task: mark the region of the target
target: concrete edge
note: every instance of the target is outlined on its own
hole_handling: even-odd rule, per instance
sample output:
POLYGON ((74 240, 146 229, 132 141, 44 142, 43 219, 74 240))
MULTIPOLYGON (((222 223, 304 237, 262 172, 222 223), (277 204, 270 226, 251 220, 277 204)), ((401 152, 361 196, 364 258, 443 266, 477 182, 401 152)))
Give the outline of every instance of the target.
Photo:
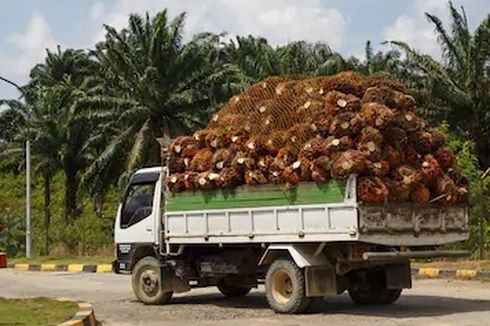
POLYGON ((475 280, 490 280, 490 270, 464 269, 449 269, 429 268, 424 268, 411 268, 412 275, 418 278, 425 279, 433 279, 437 278, 448 279, 475 280))
POLYGON ((66 298, 57 298, 58 301, 74 301, 78 303, 79 309, 77 313, 70 319, 58 325, 59 326, 96 326, 97 324, 94 311, 92 304, 85 302, 80 302, 72 299, 66 298))
POLYGON ((101 273, 108 273, 112 272, 112 264, 99 264, 95 265, 91 264, 87 265, 83 264, 8 264, 7 267, 20 271, 32 271, 55 272, 60 272, 64 271, 71 272, 101 273))

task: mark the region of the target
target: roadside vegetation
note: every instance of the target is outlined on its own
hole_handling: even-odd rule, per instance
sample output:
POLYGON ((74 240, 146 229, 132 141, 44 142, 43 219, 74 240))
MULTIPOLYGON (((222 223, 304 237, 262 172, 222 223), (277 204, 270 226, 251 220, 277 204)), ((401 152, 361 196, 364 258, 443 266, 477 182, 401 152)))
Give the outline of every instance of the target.
POLYGON ((363 58, 345 57, 331 49, 327 44, 298 41, 279 46, 271 46, 266 39, 258 36, 238 36, 234 38, 210 33, 201 33, 184 42, 185 13, 171 18, 165 10, 153 16, 130 15, 126 28, 119 30, 107 25, 105 38, 89 51, 58 48, 48 52, 44 61, 32 68, 29 82, 19 87, 19 99, 0 99, 0 219, 7 227, 0 235, 0 248, 13 256, 21 255, 24 250, 24 141, 29 138, 32 143, 34 177, 33 182, 33 253, 45 255, 95 255, 110 256, 112 252, 112 225, 122 187, 135 169, 160 163, 160 151, 156 138, 165 137, 172 138, 204 126, 212 113, 230 97, 252 84, 270 75, 330 75, 343 71, 353 70, 365 74, 389 74, 405 83, 421 105, 420 113, 434 125, 442 125, 451 140, 450 145, 458 154, 458 164, 470 181, 471 197, 471 240, 457 247, 471 249, 476 257, 490 253, 490 176, 483 178, 490 164, 490 15, 477 25, 476 30, 470 30, 464 10, 449 3, 450 24, 445 26, 436 15, 426 14, 429 23, 433 24, 443 53, 443 58, 432 58, 397 40, 387 40, 387 51, 376 51, 368 40, 363 58))
POLYGON ((69 319, 77 313, 78 309, 77 303, 73 302, 63 302, 52 299, 44 298, 13 299, 0 298, 0 307, 1 325, 58 325, 69 319))

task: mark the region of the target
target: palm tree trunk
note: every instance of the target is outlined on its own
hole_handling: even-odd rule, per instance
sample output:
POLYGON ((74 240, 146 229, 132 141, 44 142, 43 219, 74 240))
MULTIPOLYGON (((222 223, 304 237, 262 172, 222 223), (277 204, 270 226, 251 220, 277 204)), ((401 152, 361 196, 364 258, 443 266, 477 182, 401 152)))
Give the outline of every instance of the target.
POLYGON ((103 201, 104 201, 102 193, 98 192, 94 195, 94 208, 96 215, 98 218, 102 218, 103 216, 103 201))
POLYGON ((50 187, 51 179, 51 173, 46 171, 43 175, 44 181, 44 218, 45 240, 45 244, 44 253, 45 255, 49 255, 49 245, 50 241, 49 234, 50 219, 51 191, 50 187))
POLYGON ((76 175, 77 171, 73 169, 66 169, 65 172, 65 221, 68 222, 76 216, 77 206, 77 192, 78 184, 76 175))

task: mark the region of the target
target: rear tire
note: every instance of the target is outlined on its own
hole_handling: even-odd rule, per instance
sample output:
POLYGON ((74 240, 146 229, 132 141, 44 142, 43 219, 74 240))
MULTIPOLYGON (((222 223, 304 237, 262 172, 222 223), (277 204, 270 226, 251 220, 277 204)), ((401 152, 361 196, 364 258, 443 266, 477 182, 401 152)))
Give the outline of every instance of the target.
POLYGON ((275 312, 289 314, 304 312, 308 307, 311 301, 305 294, 305 285, 304 272, 291 259, 279 258, 270 266, 266 275, 265 286, 266 284, 266 297, 269 305, 275 312))
POLYGON ((249 287, 235 286, 235 285, 223 282, 219 282, 221 283, 218 283, 217 287, 222 294, 227 297, 241 297, 245 296, 251 291, 251 287, 249 287))
POLYGON ((402 292, 402 289, 387 289, 383 271, 371 272, 365 271, 361 271, 352 276, 350 282, 348 290, 349 295, 354 303, 361 305, 385 305, 394 303, 400 296, 402 292))
POLYGON ((149 305, 154 305, 167 303, 173 295, 173 292, 164 292, 161 286, 160 263, 155 257, 146 257, 138 261, 132 271, 132 287, 135 295, 142 303, 149 305))

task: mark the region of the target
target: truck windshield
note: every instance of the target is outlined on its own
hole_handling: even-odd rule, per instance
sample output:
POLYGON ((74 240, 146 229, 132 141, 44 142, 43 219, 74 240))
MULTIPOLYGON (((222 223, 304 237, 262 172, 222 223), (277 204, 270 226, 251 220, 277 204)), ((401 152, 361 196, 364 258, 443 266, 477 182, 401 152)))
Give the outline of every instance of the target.
POLYGON ((151 214, 153 205, 153 198, 155 186, 154 182, 149 183, 144 183, 132 184, 127 191, 123 204, 120 225, 121 223, 121 228, 126 228, 142 220, 151 214))

